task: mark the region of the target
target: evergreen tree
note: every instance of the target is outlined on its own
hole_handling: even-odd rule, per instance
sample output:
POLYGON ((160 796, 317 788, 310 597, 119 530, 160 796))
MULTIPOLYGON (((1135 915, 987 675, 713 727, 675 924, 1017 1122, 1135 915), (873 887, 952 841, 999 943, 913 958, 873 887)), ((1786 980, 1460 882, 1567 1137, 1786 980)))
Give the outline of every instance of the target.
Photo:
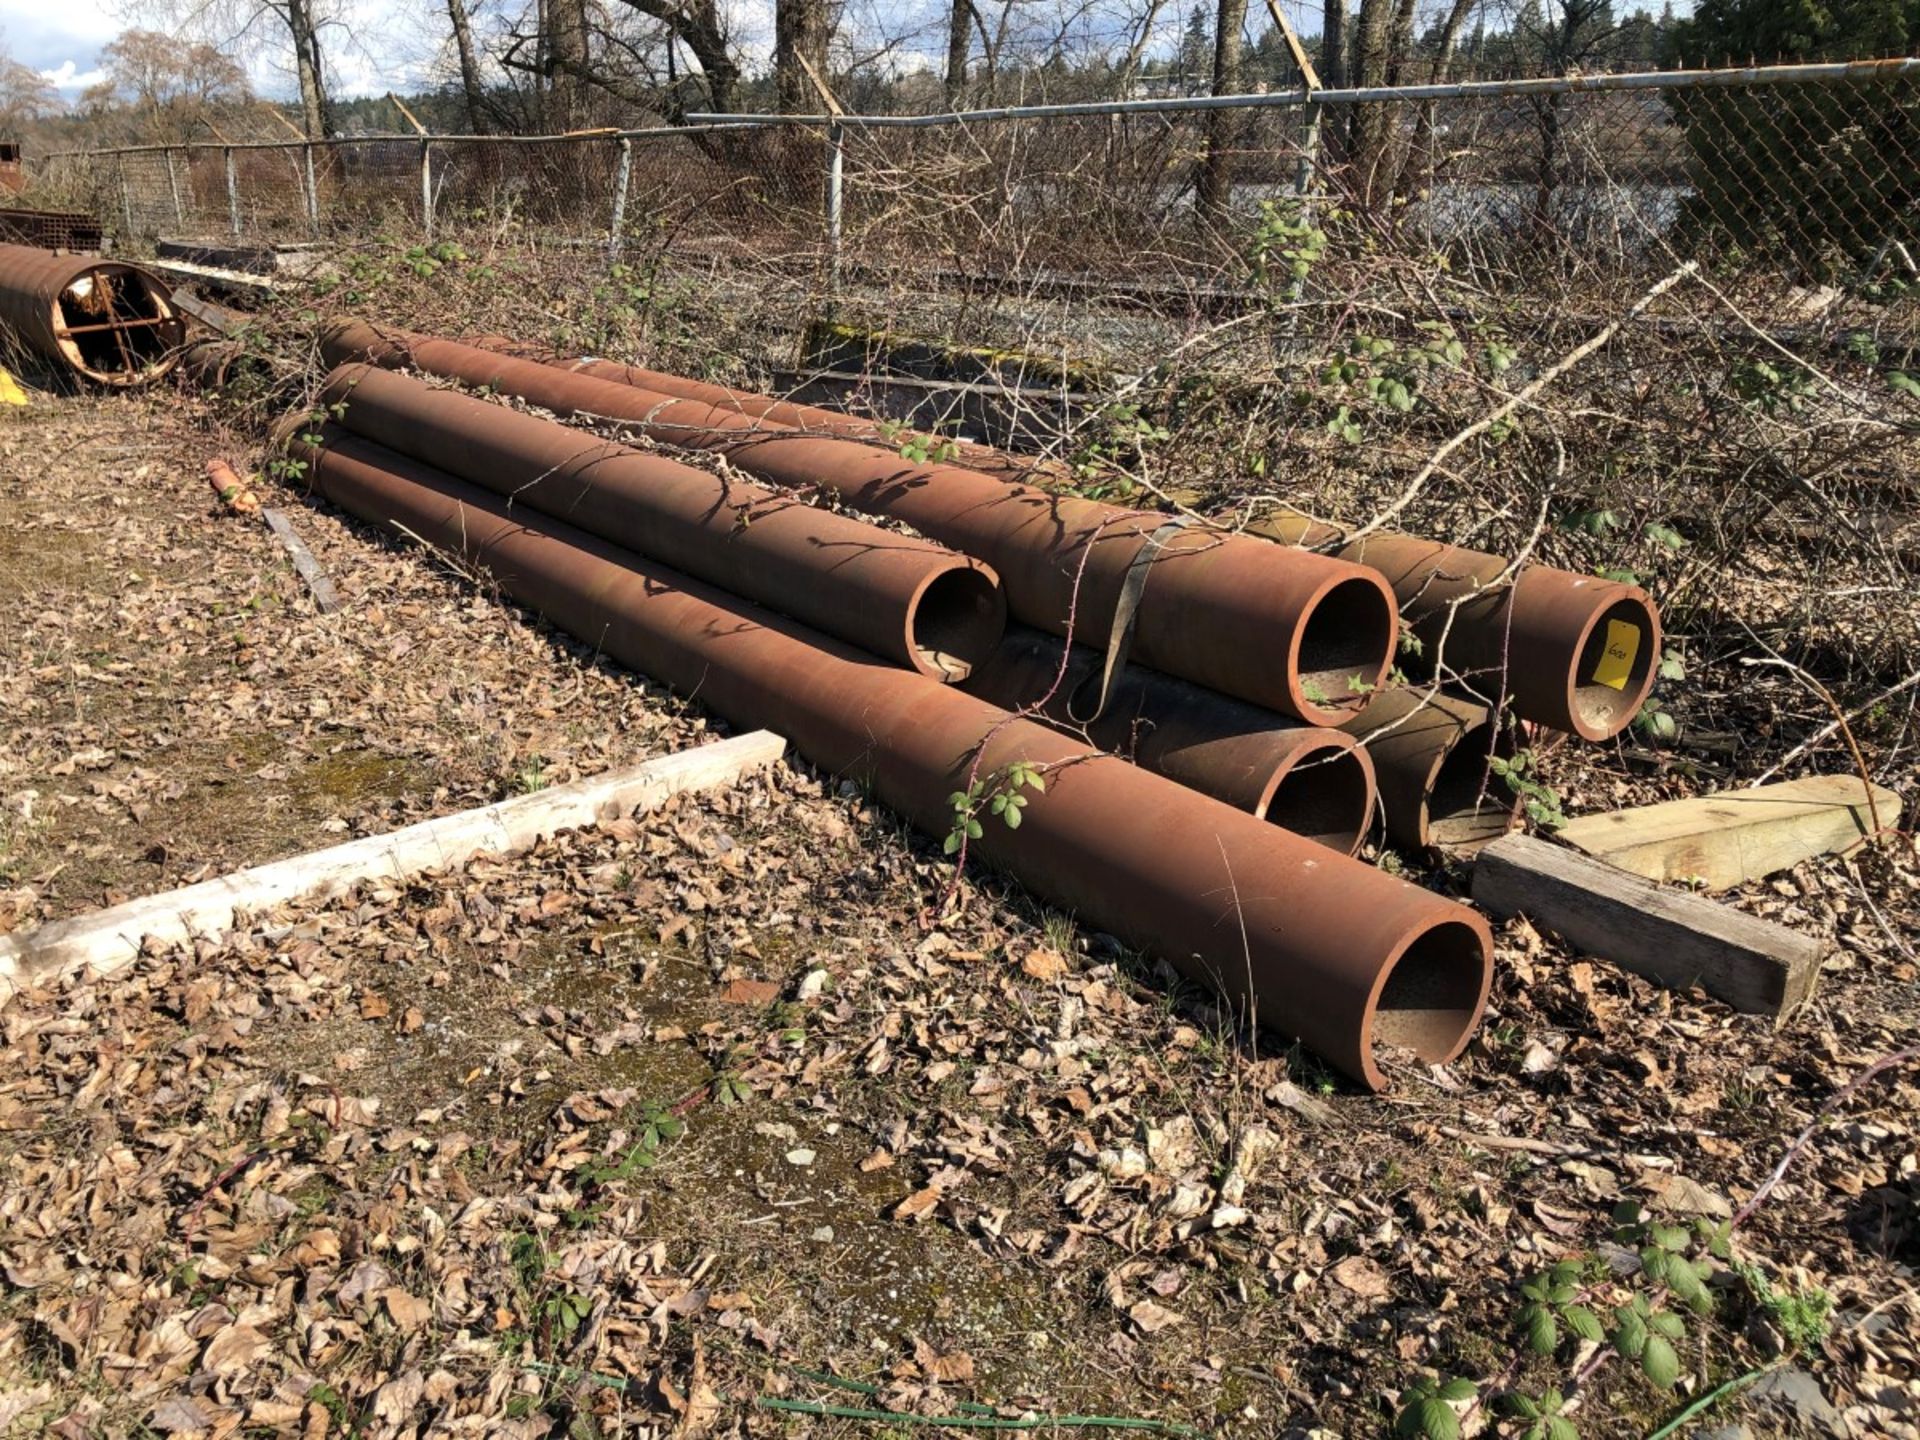
POLYGON ((1204 4, 1196 4, 1190 9, 1178 52, 1175 69, 1182 89, 1192 93, 1204 93, 1211 74, 1214 46, 1210 12, 1204 4))
MULTIPOLYGON (((1868 78, 1854 83, 1669 91, 1668 106, 1686 134, 1695 193, 1687 209, 1687 223, 1716 232, 1740 245, 1776 249, 1823 273, 1840 257, 1869 258, 1891 241, 1915 243, 1920 195, 1920 90, 1909 81, 1868 78)), ((1846 60, 1910 53, 1920 38, 1920 0, 1701 0, 1692 17, 1670 26, 1668 60, 1681 66, 1846 60)))

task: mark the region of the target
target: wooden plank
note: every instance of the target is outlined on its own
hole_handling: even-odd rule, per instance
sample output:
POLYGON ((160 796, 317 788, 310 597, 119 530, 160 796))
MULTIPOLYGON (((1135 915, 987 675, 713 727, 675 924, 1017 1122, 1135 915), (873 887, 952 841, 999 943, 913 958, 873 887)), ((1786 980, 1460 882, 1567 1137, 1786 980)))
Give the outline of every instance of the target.
POLYGON ((1817 855, 1851 849, 1873 834, 1875 813, 1881 830, 1894 828, 1901 811, 1901 799, 1890 790, 1873 785, 1871 806, 1865 781, 1854 775, 1821 775, 1778 784, 1576 818, 1556 833, 1559 839, 1622 870, 1651 879, 1725 889, 1785 869, 1817 855))
POLYGON ((1746 914, 1696 894, 1664 888, 1567 849, 1524 835, 1510 835, 1481 850, 1474 867, 1472 891, 1475 902, 1497 916, 1523 914, 1580 950, 1677 990, 1698 986, 1741 1011, 1784 1018, 1812 995, 1827 943, 1746 914))
POLYGON ((290 556, 295 568, 309 589, 320 613, 329 615, 340 608, 340 602, 331 580, 282 511, 273 506, 262 510, 263 518, 290 556))
POLYGON ((168 945, 225 934, 243 913, 256 913, 305 896, 334 893, 366 880, 404 881, 424 872, 454 868, 483 853, 511 854, 559 831, 658 807, 675 794, 734 783, 744 772, 781 758, 786 742, 769 731, 757 731, 650 760, 621 770, 242 871, 0 939, 0 1005, 18 989, 82 967, 106 974, 134 960, 147 937, 168 945))

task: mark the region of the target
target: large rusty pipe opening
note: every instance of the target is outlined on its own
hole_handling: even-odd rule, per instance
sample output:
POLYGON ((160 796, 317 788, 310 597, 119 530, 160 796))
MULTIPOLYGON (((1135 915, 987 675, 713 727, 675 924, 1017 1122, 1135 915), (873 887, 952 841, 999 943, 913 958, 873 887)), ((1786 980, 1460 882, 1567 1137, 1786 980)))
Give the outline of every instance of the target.
POLYGON ((991 652, 1005 625, 1006 606, 992 573, 982 567, 959 564, 931 573, 910 601, 904 643, 915 668, 922 674, 952 682, 963 681, 991 652))
POLYGON ((1378 571, 1393 586, 1405 623, 1422 641, 1421 665, 1428 673, 1448 673, 1488 704, 1508 702, 1519 717, 1594 741, 1609 739, 1631 723, 1651 689, 1660 656, 1661 636, 1657 612, 1648 594, 1636 586, 1540 565, 1513 568, 1498 556, 1403 535, 1381 533, 1343 547, 1342 557, 1378 571))
MULTIPOLYGON (((1511 822, 1511 793, 1489 773, 1490 743, 1494 737, 1489 724, 1467 731, 1446 748, 1428 784, 1421 810, 1414 822, 1416 834, 1426 837, 1417 844, 1466 847, 1496 839, 1507 831, 1511 822)), ((1511 752, 1511 743, 1494 747, 1500 752, 1511 752)))
POLYGON ((1397 639, 1395 608, 1390 594, 1368 576, 1338 580, 1310 604, 1299 634, 1294 661, 1303 700, 1313 713, 1303 716, 1315 724, 1335 723, 1363 708, 1385 678, 1397 639))
POLYGON ((1370 1005, 1370 1062, 1377 1064, 1377 1052, 1383 1047, 1408 1050, 1422 1063, 1440 1064, 1456 1056, 1469 1041, 1487 998, 1491 973, 1481 959, 1479 934, 1472 925, 1446 921, 1417 935, 1388 963, 1370 1005))
POLYGON ((1370 826, 1375 799, 1373 764, 1354 739, 1340 731, 1306 726, 1274 713, 1142 666, 1126 665, 1105 684, 1103 656, 1024 626, 1014 626, 990 661, 966 681, 967 691, 1005 709, 1033 713, 1066 733, 1083 735, 1108 752, 1349 856, 1358 850, 1370 826))
POLYGON ((1031 800, 1018 827, 985 822, 973 849, 1038 895, 1210 984, 1370 1087, 1387 1083, 1374 1049, 1408 1035, 1427 1050, 1464 1043, 1477 1015, 1461 977, 1477 961, 1482 996, 1491 975, 1492 934, 1477 913, 961 692, 882 661, 559 521, 529 511, 327 423, 313 446, 299 417, 278 432, 322 494, 394 535, 410 535, 490 574, 508 594, 610 657, 674 687, 734 721, 779 729, 815 766, 871 784, 878 799, 931 836, 945 837, 955 821, 951 795, 974 772, 1001 776, 1015 763, 1044 769, 1047 788, 1031 800), (1392 1019, 1383 1029, 1374 1019, 1385 994, 1392 1019))
POLYGON ((154 274, 130 264, 93 257, 62 256, 27 247, 0 245, 0 327, 24 348, 86 380, 120 389, 149 383, 168 372, 185 337, 185 322, 173 304, 169 287, 154 274))
POLYGON ((1636 592, 1623 595, 1596 615, 1576 650, 1567 685, 1570 728, 1576 735, 1595 740, 1608 738, 1630 725, 1652 687, 1660 641, 1660 627, 1650 601, 1636 592))
POLYGON ((1490 759, 1513 754, 1512 737, 1487 709, 1433 689, 1403 688, 1384 692, 1363 715, 1342 728, 1366 747, 1374 766, 1386 837, 1391 844, 1420 850, 1440 845, 1464 848, 1497 838, 1508 828, 1513 797, 1502 782, 1488 772, 1490 759))
POLYGON ((1344 854, 1355 853, 1370 827, 1375 799, 1375 781, 1367 751, 1337 731, 1318 731, 1279 767, 1268 784, 1265 805, 1255 812, 1274 824, 1344 854))

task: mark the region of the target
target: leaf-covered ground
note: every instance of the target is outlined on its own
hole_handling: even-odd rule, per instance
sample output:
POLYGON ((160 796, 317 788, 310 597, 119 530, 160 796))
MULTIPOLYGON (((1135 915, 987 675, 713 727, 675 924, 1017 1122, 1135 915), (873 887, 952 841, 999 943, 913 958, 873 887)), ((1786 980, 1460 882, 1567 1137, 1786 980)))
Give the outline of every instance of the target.
MULTIPOLYGON (((943 927, 923 923, 949 876, 936 848, 830 778, 784 766, 731 789, 454 873, 262 916, 246 934, 13 998, 0 1013, 0 1424, 21 1435, 904 1435, 913 1423, 804 1413, 805 1406, 920 1414, 1132 1416, 1234 1435, 1380 1435, 1423 1381, 1428 1428, 1519 1435, 1532 1423, 1480 1397, 1560 1391, 1581 1435, 1644 1436, 1721 1382, 1769 1369, 1679 1434, 1920 1435, 1916 1065, 1844 1086, 1916 1038, 1915 863, 1911 846, 1807 865, 1732 898, 1836 945, 1817 1000, 1783 1029, 1571 956, 1520 922, 1503 929, 1494 1002, 1470 1054, 1444 1071, 1398 1071, 1387 1095, 1362 1096, 1271 1036, 1247 1035, 1164 972, 984 877, 943 927), (1657 1278, 1612 1222, 1626 1200, 1653 1226, 1634 1238, 1703 1260, 1712 1315, 1684 1320, 1671 1367, 1584 1340, 1569 1310, 1686 1309, 1687 1281, 1657 1278), (1553 1319, 1552 1356, 1531 1357, 1530 1284, 1553 1319), (1740 1212, 1723 1259, 1695 1237, 1740 1212), (1745 1204, 1784 1157, 1786 1174, 1750 1213, 1745 1204)), ((699 742, 708 722, 420 553, 280 494, 348 603, 321 618, 264 526, 223 512, 199 474, 211 442, 174 397, 50 399, 0 424, 0 931, 699 742)), ((1567 772, 1568 805, 1615 803, 1641 782, 1596 750, 1567 772)), ((1736 688, 1709 665, 1693 677, 1706 694, 1736 688)))

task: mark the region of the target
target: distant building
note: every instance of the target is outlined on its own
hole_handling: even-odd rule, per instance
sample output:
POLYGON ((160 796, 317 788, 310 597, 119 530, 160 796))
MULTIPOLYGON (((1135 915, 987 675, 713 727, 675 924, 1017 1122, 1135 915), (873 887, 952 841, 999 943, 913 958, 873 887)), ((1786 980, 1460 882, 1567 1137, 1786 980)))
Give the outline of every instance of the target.
POLYGON ((0 140, 0 192, 15 193, 25 189, 25 182, 20 143, 15 141, 0 140))

